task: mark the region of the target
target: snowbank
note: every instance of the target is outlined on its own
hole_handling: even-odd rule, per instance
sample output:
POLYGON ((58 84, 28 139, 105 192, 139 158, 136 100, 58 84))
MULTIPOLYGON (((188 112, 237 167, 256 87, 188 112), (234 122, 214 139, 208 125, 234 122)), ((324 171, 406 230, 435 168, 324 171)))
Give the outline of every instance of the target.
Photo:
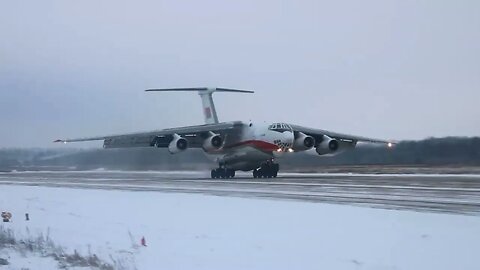
POLYGON ((2 225, 15 230, 18 238, 43 233, 71 252, 75 250, 84 254, 93 253, 107 261, 121 258, 123 264, 140 269, 402 269, 478 269, 479 263, 476 259, 480 245, 480 217, 384 210, 300 202, 234 198, 172 193, 92 190, 12 186, 0 186, 0 209, 12 212, 14 221, 2 225), (147 247, 140 247, 141 236, 145 236, 147 247), (28 211, 31 221, 25 221, 24 215, 28 211))

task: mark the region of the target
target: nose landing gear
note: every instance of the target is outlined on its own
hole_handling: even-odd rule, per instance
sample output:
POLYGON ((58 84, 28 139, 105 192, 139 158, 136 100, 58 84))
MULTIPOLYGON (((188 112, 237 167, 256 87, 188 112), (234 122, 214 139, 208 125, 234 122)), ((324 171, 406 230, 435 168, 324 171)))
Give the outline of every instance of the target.
POLYGON ((253 177, 256 178, 276 178, 278 174, 279 168, 279 164, 273 163, 264 163, 260 168, 253 170, 253 177))
POLYGON ((213 179, 224 178, 222 179, 230 178, 234 178, 235 176, 235 170, 231 169, 223 168, 216 168, 218 169, 211 170, 211 178, 213 179))

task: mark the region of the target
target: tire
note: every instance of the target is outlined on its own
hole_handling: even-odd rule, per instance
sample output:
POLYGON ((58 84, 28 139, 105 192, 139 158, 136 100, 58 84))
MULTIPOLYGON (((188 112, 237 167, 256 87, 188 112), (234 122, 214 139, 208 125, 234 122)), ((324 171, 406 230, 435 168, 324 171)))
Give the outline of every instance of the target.
POLYGON ((219 178, 226 179, 224 178, 228 178, 228 171, 225 169, 218 169, 219 178))
POLYGON ((272 168, 273 172, 272 170, 272 175, 275 179, 278 175, 278 173, 280 168, 279 164, 273 164, 272 168))

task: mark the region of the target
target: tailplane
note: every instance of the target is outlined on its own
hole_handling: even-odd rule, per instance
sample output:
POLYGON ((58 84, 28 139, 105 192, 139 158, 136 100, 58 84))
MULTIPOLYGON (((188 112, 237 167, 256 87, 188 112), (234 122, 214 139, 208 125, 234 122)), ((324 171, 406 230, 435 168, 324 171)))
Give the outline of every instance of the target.
POLYGON ((215 92, 223 92, 246 93, 254 93, 254 91, 223 88, 214 88, 200 87, 198 88, 180 88, 158 89, 149 89, 144 91, 150 92, 154 92, 152 91, 158 92, 181 91, 196 91, 200 96, 202 100, 204 118, 206 124, 214 124, 219 122, 212 95, 215 92))

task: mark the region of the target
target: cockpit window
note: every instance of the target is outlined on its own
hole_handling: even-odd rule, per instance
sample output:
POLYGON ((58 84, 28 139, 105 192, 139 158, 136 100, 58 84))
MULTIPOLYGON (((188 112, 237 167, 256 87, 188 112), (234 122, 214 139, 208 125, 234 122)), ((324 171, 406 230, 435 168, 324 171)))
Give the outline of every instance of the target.
POLYGON ((269 126, 269 130, 280 132, 288 131, 292 131, 292 129, 290 125, 283 123, 275 123, 269 126))

